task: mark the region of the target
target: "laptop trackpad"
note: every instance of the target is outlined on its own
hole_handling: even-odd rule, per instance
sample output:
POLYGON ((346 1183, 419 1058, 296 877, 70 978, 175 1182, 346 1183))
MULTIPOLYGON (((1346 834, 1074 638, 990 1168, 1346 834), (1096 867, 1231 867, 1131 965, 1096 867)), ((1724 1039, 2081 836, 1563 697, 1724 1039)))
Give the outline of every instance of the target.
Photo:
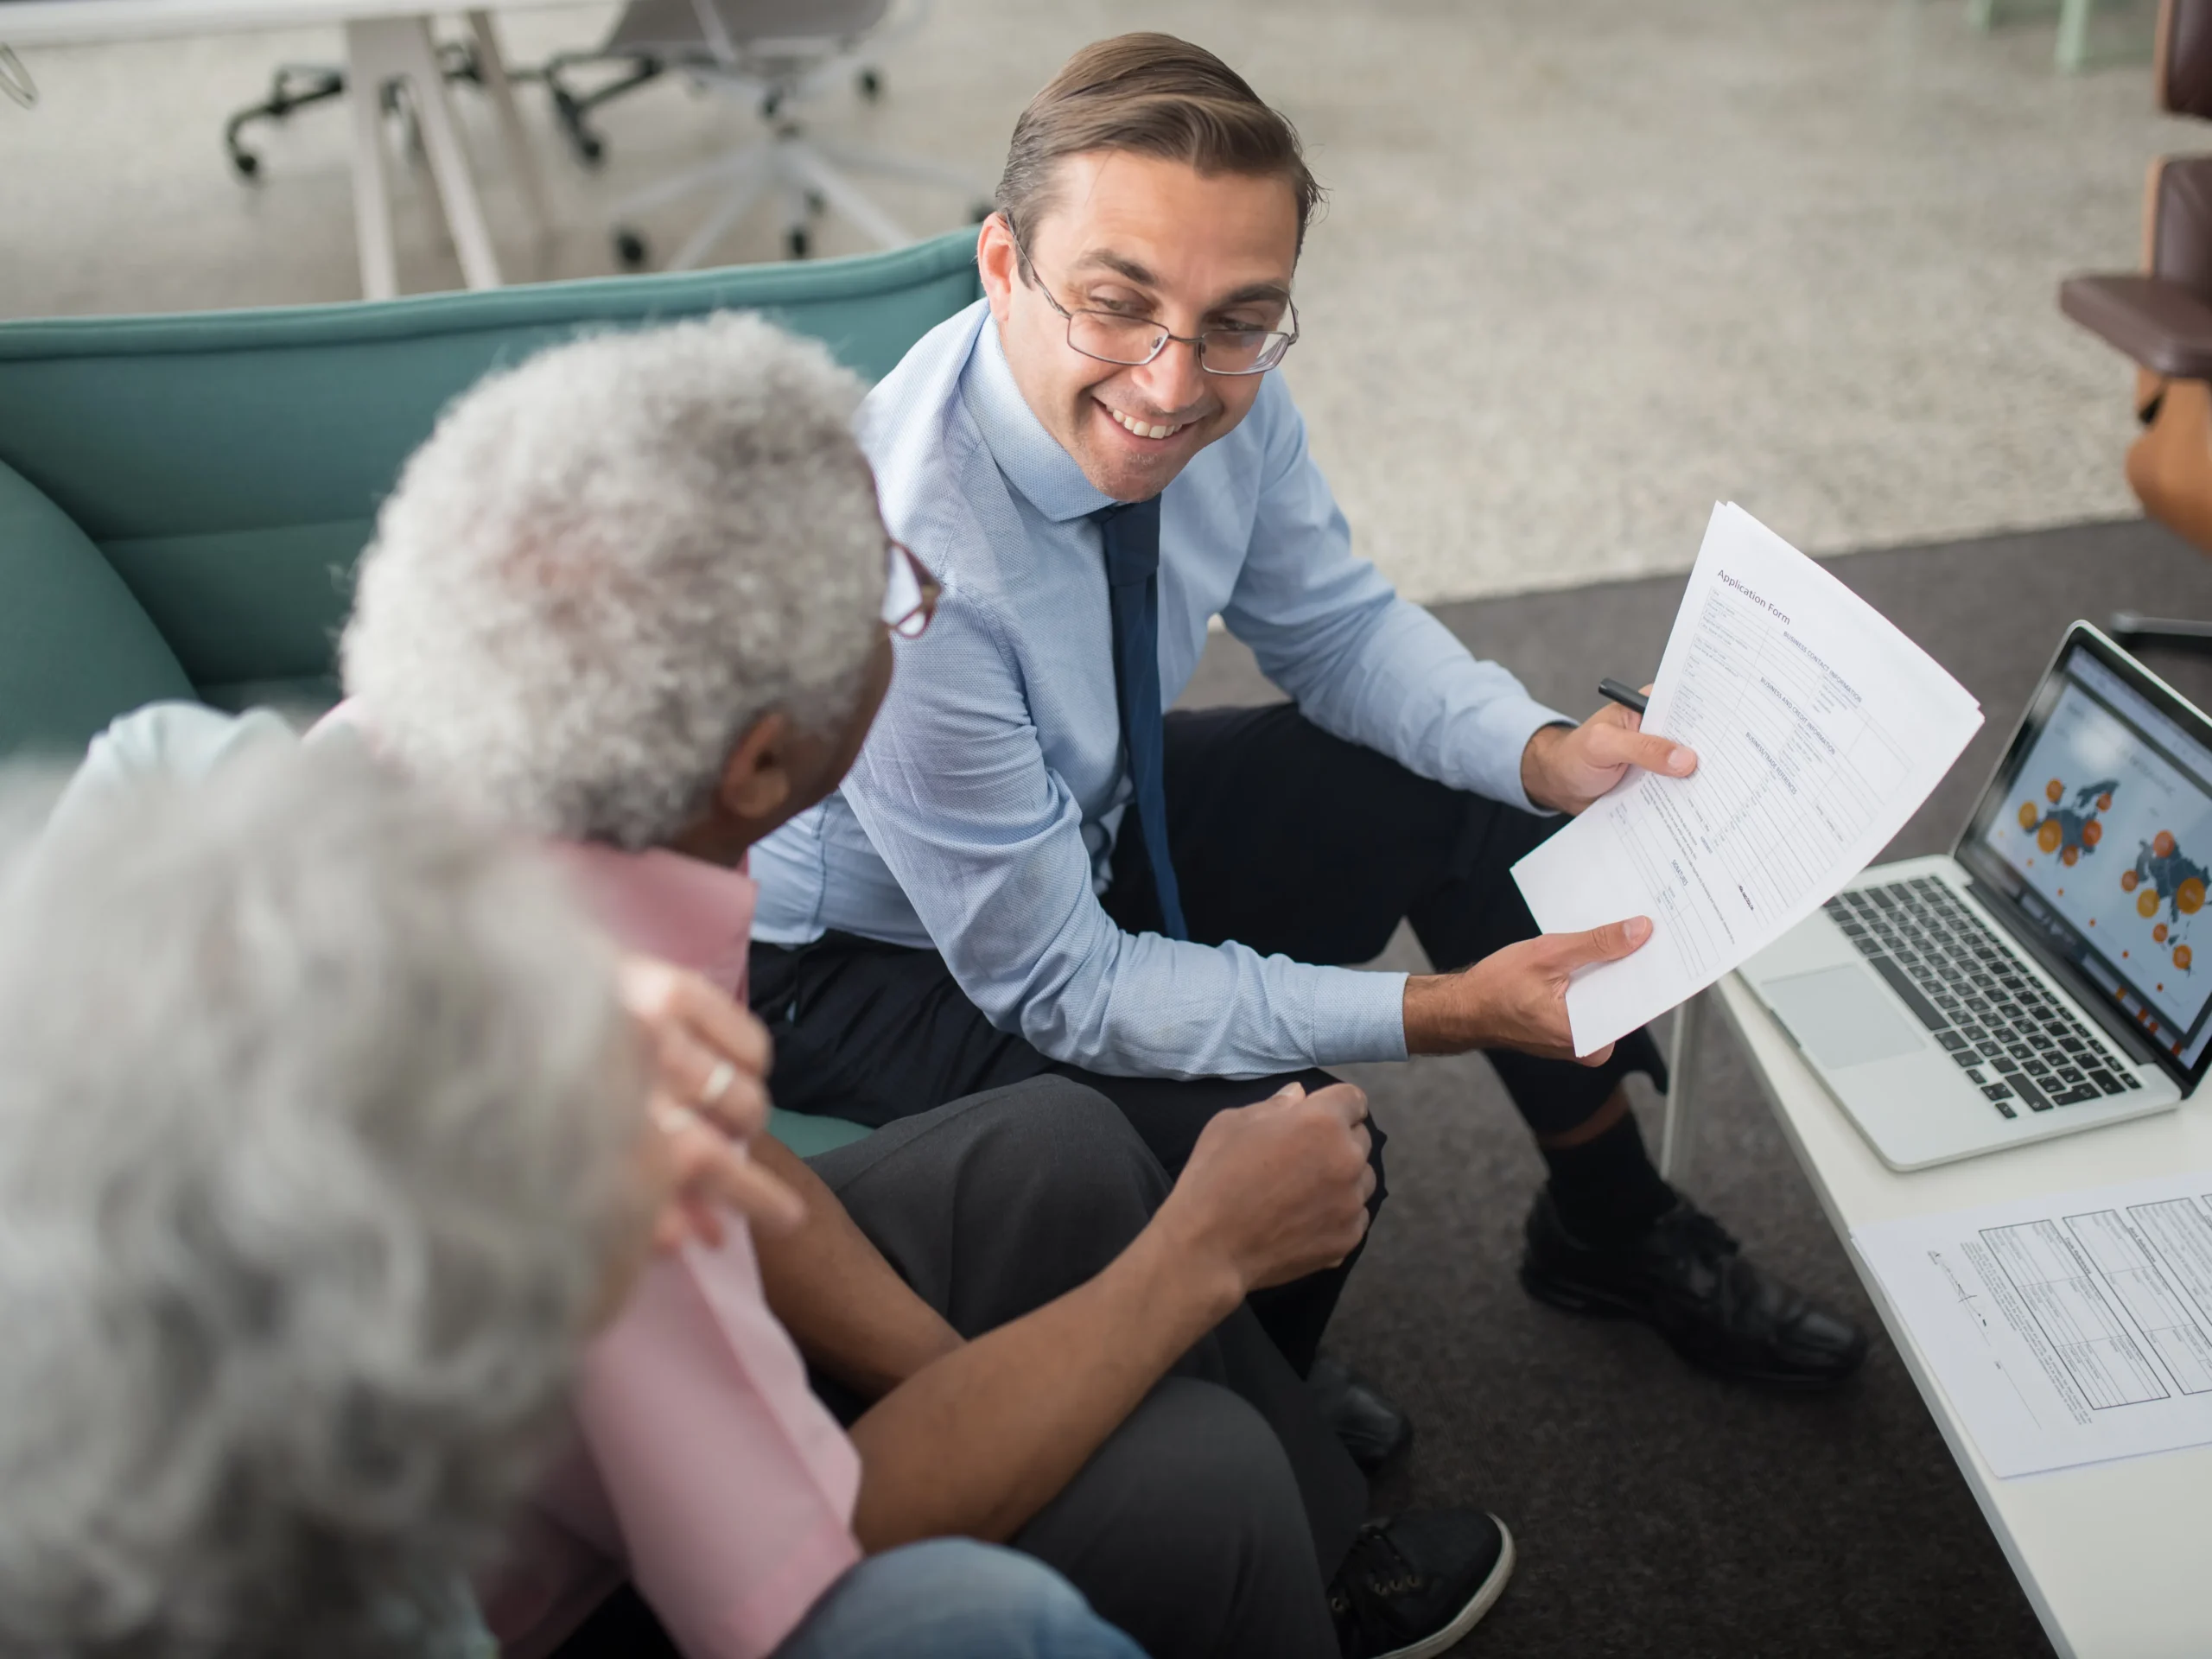
POLYGON ((1907 1054, 1924 1046, 1919 1026, 1889 1003, 1871 972, 1857 964, 1827 969, 1781 979, 1762 987, 1764 996, 1802 1046, 1823 1066, 1834 1070, 1907 1054))

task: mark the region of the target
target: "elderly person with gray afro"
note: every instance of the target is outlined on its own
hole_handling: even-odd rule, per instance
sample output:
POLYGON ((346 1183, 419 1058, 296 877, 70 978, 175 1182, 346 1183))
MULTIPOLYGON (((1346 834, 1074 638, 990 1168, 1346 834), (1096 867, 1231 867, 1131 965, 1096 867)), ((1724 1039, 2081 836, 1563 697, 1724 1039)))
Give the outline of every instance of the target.
MULTIPOLYGON (((650 1118, 647 1049, 618 1001, 614 953, 544 861, 430 805, 352 754, 257 742, 197 783, 145 783, 77 804, 31 851, 19 832, 0 849, 0 1654, 28 1659, 426 1659, 492 1653, 462 1575, 493 1562, 516 1501, 537 1477, 586 1332, 627 1294, 671 1174, 664 1136, 650 1118)), ((1007 1659, 1129 1659, 1134 1650, 1046 1569, 1014 1554, 943 1543, 871 1560, 828 1588, 779 1656, 993 1655, 1007 1659)), ((34 791, 22 777, 0 780, 0 815, 28 827, 34 791)))
MULTIPOLYGON (((1173 1186, 1117 1108, 1071 1080, 1049 1075, 949 1103, 806 1161, 764 1137, 755 1155, 805 1200, 804 1223, 746 1254, 691 1245, 652 1264, 626 1310, 587 1354, 575 1395, 580 1464, 545 1487, 536 1512, 576 1548, 538 1557, 534 1624, 493 1616, 510 1653, 539 1652, 588 1599, 594 1557, 620 1564, 690 1659, 746 1659, 764 1650, 767 1585, 796 1601, 838 1565, 817 1507, 718 1472, 783 1434, 728 1337, 764 1296, 849 1428, 857 1474, 836 1518, 863 1551, 948 1534, 1006 1541, 1061 1569, 1103 1616, 1157 1656, 1334 1659, 1341 1648, 1325 1567, 1385 1571, 1361 1529, 1366 1483, 1244 1299, 1341 1261, 1363 1236, 1371 1185, 1363 1097, 1350 1085, 1282 1094, 1213 1120, 1173 1186)), ((448 410, 383 506, 341 647, 348 702, 338 712, 391 761, 477 816, 547 840, 615 937, 745 995, 754 888, 743 867, 748 847, 833 790, 860 749, 893 673, 894 645, 928 627, 936 585, 885 531, 850 422, 861 387, 821 348, 746 316, 570 342, 487 379, 448 410)))

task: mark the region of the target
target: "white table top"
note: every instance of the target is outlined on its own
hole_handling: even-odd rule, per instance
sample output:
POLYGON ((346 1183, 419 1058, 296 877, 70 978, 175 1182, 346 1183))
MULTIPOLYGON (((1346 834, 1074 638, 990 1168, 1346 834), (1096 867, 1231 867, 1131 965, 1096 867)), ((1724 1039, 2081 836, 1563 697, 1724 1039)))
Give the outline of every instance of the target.
MULTIPOLYGON (((2212 1446, 2003 1480, 1992 1476, 1922 1355, 1854 1250, 1851 1258, 2000 1544, 2058 1651, 2075 1659, 2196 1659, 2212 1655, 2212 1446)), ((1904 1175, 1880 1161, 1738 976, 1731 974, 1718 986, 1716 1001, 1745 1042, 1786 1135, 1839 1236, 1875 1221, 2130 1180, 2190 1168, 2212 1169, 2212 1086, 2170 1112, 1904 1175)))
POLYGON ((0 0, 0 41, 16 47, 92 42, 325 25, 371 18, 570 7, 594 3, 594 0, 0 0))

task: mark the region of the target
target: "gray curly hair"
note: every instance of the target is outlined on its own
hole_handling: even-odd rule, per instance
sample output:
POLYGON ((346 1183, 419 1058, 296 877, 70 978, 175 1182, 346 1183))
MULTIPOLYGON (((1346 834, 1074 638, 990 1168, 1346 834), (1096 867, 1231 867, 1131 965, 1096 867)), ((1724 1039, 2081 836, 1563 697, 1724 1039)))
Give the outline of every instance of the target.
POLYGON ((240 757, 198 785, 139 786, 27 853, 18 845, 0 872, 0 1656, 86 1659, 351 1659, 434 1652, 461 1573, 485 1561, 556 1423, 574 1351, 645 1221, 638 1164, 645 1064, 616 1002, 609 947, 576 912, 555 872, 429 805, 346 747, 240 757))
POLYGON ((867 467, 849 427, 863 389, 824 349, 749 315, 728 314, 642 332, 600 335, 555 347, 481 382, 449 407, 383 506, 341 646, 345 687, 365 700, 380 747, 416 773, 518 828, 637 849, 664 843, 698 817, 740 736, 772 709, 818 729, 850 711, 879 629, 887 542, 867 467))

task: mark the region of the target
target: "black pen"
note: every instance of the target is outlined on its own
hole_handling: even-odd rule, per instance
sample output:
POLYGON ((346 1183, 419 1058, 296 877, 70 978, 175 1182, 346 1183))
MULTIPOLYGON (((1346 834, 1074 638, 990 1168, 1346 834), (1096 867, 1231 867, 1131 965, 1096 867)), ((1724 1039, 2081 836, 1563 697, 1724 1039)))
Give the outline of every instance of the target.
POLYGON ((1648 701, 1643 694, 1620 681, 1608 677, 1601 680, 1599 689, 1602 696, 1632 711, 1640 716, 1647 713, 1648 701))

